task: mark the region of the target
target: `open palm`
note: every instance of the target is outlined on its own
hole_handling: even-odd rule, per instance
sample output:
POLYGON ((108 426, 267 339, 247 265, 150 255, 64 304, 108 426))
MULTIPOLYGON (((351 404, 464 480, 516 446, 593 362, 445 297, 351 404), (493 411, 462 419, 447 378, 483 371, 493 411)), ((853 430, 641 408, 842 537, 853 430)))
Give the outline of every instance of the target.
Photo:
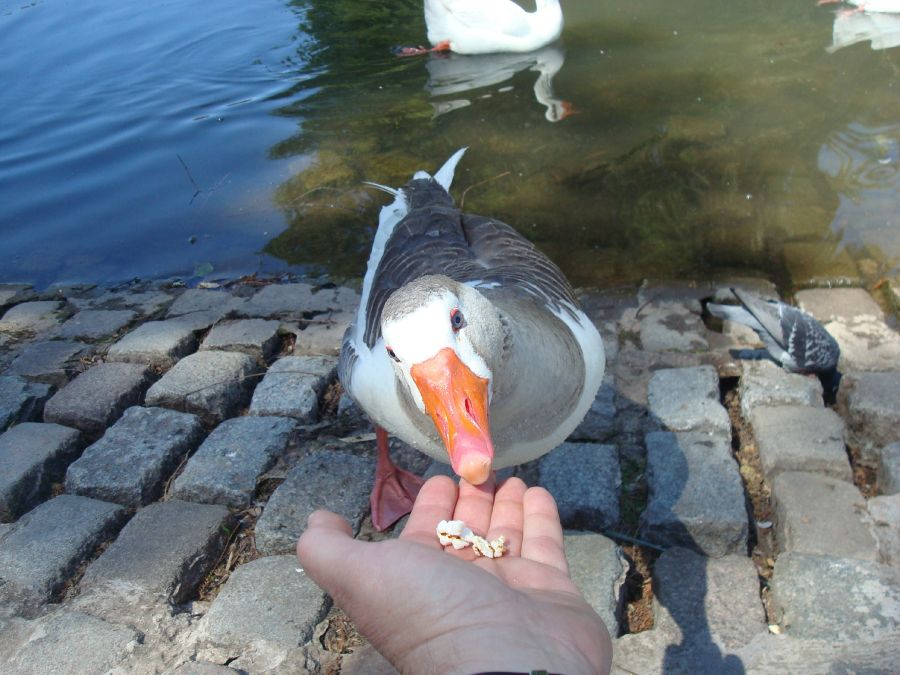
POLYGON ((404 673, 439 673, 546 669, 552 672, 579 673, 607 672, 611 653, 607 629, 569 578, 558 511, 551 495, 541 488, 527 488, 521 480, 512 477, 495 489, 491 481, 477 488, 463 481, 459 487, 447 477, 435 477, 422 487, 406 527, 398 540, 371 543, 352 540, 349 524, 341 517, 325 511, 315 512, 298 544, 298 557, 309 575, 335 599, 377 649, 404 673), (471 549, 441 548, 434 531, 438 521, 451 519, 464 520, 472 530, 490 539, 505 536, 509 552, 501 559, 477 558, 471 549))

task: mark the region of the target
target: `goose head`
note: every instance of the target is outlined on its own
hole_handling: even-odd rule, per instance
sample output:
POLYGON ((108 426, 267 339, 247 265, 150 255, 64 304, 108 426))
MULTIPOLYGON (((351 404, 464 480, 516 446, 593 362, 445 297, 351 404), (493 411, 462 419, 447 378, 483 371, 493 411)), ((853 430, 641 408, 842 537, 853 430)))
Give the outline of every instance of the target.
POLYGON ((399 386, 404 387, 420 411, 431 419, 447 451, 454 472, 476 486, 486 481, 491 473, 494 453, 489 424, 489 410, 495 372, 503 350, 504 333, 498 310, 475 289, 440 275, 428 275, 413 281, 394 292, 383 307, 381 326, 386 353, 391 360, 399 386))

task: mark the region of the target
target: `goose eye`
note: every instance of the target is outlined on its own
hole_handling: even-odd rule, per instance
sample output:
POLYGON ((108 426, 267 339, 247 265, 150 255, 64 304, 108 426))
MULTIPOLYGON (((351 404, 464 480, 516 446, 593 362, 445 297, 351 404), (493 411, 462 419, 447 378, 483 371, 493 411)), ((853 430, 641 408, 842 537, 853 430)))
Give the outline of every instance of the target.
POLYGON ((398 358, 395 353, 391 347, 386 347, 386 350, 389 357, 394 361, 398 363, 400 362, 399 356, 398 358))
POLYGON ((453 309, 450 314, 451 326, 454 332, 457 332, 467 325, 464 317, 462 313, 459 309, 453 309))

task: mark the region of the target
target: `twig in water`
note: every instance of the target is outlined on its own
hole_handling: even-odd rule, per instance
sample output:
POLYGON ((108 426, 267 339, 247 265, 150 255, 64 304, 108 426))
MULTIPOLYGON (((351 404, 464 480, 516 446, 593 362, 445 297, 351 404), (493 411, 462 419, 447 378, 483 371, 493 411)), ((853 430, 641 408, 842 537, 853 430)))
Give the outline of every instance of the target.
POLYGON ((195 191, 191 199, 191 204, 196 197, 196 196, 200 194, 202 190, 194 179, 188 167, 183 159, 180 154, 176 153, 178 159, 185 171, 190 181, 195 189, 195 191))
POLYGON ((508 170, 495 176, 486 179, 474 184, 468 186, 463 192, 461 197, 459 206, 460 210, 463 210, 465 198, 469 190, 473 188, 503 177, 508 175, 512 172, 508 170))

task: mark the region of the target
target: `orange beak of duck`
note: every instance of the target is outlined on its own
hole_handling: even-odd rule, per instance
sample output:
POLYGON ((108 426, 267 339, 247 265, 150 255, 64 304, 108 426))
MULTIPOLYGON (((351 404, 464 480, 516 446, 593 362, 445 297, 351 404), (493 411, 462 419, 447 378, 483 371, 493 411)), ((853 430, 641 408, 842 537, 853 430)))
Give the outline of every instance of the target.
POLYGON ((494 451, 488 423, 488 380, 474 374, 460 359, 454 350, 448 347, 443 349, 433 357, 411 367, 411 375, 419 390, 427 412, 433 421, 448 451, 453 470, 472 485, 479 485, 487 480, 491 474, 494 451))

